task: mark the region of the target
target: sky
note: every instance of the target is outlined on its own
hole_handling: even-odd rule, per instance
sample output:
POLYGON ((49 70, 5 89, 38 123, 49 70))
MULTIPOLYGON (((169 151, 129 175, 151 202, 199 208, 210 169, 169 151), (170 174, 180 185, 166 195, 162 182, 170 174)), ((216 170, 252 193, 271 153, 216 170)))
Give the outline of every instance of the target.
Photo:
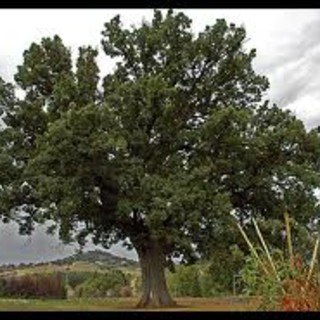
MULTIPOLYGON (((197 33, 203 30, 205 26, 214 24, 216 19, 223 18, 238 25, 243 25, 247 32, 246 48, 257 48, 257 56, 254 62, 254 67, 257 73, 267 76, 270 82, 270 89, 265 97, 277 104, 282 108, 292 110, 305 124, 308 129, 320 125, 320 67, 320 9, 176 9, 188 15, 193 21, 193 32, 197 33)), ((104 23, 119 13, 125 26, 138 25, 143 19, 150 20, 154 10, 147 9, 0 9, 0 43, 2 44, 0 52, 0 76, 7 81, 12 81, 17 65, 21 64, 23 52, 29 47, 32 42, 39 42, 42 37, 48 37, 57 34, 63 39, 65 45, 71 49, 73 57, 77 56, 79 46, 90 45, 101 50, 100 41, 104 23)), ((17 235, 17 229, 14 224, 0 225, 0 264, 51 260, 60 257, 72 254, 75 250, 74 246, 63 246, 58 240, 57 236, 51 237, 46 235, 43 227, 39 227, 31 238, 22 237, 17 235)), ((113 62, 100 52, 98 60, 102 76, 112 69, 113 62)), ((110 249, 112 253, 136 259, 136 252, 127 252, 120 244, 110 249)), ((89 245, 86 249, 93 249, 94 245, 89 245)))

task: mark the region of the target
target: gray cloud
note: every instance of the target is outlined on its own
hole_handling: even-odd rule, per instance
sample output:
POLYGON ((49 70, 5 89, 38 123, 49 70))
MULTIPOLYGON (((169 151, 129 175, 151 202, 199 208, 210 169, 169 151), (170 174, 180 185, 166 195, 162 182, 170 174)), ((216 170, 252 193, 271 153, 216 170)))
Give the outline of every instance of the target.
POLYGON ((320 81, 319 75, 320 73, 320 43, 318 46, 306 51, 305 56, 296 61, 293 61, 279 68, 278 72, 271 75, 271 81, 274 99, 275 99, 284 107, 296 101, 300 98, 306 95, 313 95, 318 96, 320 81))
POLYGON ((293 10, 283 16, 283 24, 278 21, 274 21, 279 33, 275 33, 276 29, 268 35, 266 32, 266 43, 258 42, 258 54, 255 65, 258 72, 266 75, 270 81, 270 85, 269 98, 283 108, 292 110, 294 114, 303 121, 308 129, 312 128, 320 124, 320 110, 319 106, 320 96, 320 30, 320 10, 305 11, 293 10))
POLYGON ((25 236, 18 236, 18 226, 14 223, 0 224, 0 264, 26 262, 35 262, 49 260, 59 256, 66 256, 73 253, 75 249, 70 246, 61 246, 56 237, 52 237, 46 236, 44 227, 38 227, 35 233, 31 237, 25 236))
MULTIPOLYGON (((59 239, 57 234, 50 236, 46 234, 45 230, 46 230, 45 226, 37 226, 35 230, 31 236, 18 236, 18 226, 14 223, 4 224, 0 222, 0 265, 7 264, 14 264, 46 261, 50 261, 68 256, 74 254, 79 247, 76 245, 64 245, 59 239)), ((107 251, 119 256, 137 260, 137 255, 135 251, 129 251, 120 244, 117 244, 107 251)), ((84 249, 85 251, 98 249, 105 250, 100 246, 96 246, 89 242, 84 249)))
POLYGON ((305 120, 305 124, 308 129, 310 129, 318 127, 320 124, 320 114, 318 114, 313 117, 305 120))
POLYGON ((278 68, 287 65, 304 57, 308 55, 308 52, 312 51, 315 47, 319 46, 320 32, 320 11, 315 10, 313 16, 311 20, 304 24, 299 24, 299 21, 290 21, 292 28, 292 36, 288 38, 283 38, 283 42, 279 46, 277 51, 271 59, 263 63, 265 72, 272 73, 278 68))

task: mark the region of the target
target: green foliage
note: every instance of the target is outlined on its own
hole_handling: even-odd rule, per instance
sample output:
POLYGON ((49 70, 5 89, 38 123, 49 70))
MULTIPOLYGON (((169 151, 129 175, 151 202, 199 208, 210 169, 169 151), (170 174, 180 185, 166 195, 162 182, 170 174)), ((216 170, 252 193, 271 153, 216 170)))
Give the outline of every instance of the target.
POLYGON ((168 279, 168 283, 170 290, 174 296, 189 297, 201 297, 201 291, 199 277, 200 277, 199 272, 199 268, 196 264, 191 266, 177 266, 175 273, 170 273, 168 279))
POLYGON ((3 278, 1 278, 0 281, 0 297, 5 297, 6 295, 6 280, 3 278))
POLYGON ((318 282, 313 277, 311 281, 307 281, 307 275, 309 267, 298 254, 294 256, 293 265, 282 250, 276 249, 272 250, 271 254, 279 277, 279 281, 273 271, 268 260, 263 253, 261 247, 258 251, 259 255, 263 257, 262 261, 269 271, 267 275, 254 255, 249 255, 246 260, 246 263, 241 272, 242 279, 245 285, 243 293, 248 295, 252 295, 261 297, 261 303, 259 307, 262 310, 283 310, 287 308, 293 311, 298 311, 301 306, 309 310, 315 307, 319 308, 319 301, 318 282), (312 297, 308 296, 308 291, 315 295, 312 297), (307 302, 310 302, 309 307, 307 302))
MULTIPOLYGON (((275 310, 280 308, 282 291, 282 281, 293 277, 297 275, 295 271, 290 266, 288 259, 285 259, 283 252, 279 250, 274 250, 272 253, 272 257, 276 267, 277 272, 281 281, 279 282, 275 276, 269 262, 265 257, 262 262, 267 266, 270 274, 268 275, 263 271, 259 263, 253 255, 249 255, 246 260, 246 263, 241 273, 243 282, 245 283, 244 294, 260 296, 262 297, 260 308, 263 310, 275 310)), ((263 253, 262 248, 258 252, 263 253)))
POLYGON ((175 267, 175 272, 168 274, 168 284, 171 291, 175 296, 210 297, 223 296, 233 294, 233 287, 234 275, 237 275, 245 264, 244 253, 236 246, 216 250, 210 260, 200 262, 194 265, 180 265, 175 267))
POLYGON ((78 286, 76 291, 80 297, 102 297, 119 296, 123 288, 129 286, 128 280, 125 274, 119 270, 114 270, 104 273, 96 273, 92 275, 92 276, 79 286, 78 286))
POLYGON ((208 261, 202 264, 201 265, 201 274, 200 279, 202 296, 207 297, 222 295, 228 295, 233 294, 233 288, 235 279, 234 276, 237 276, 242 268, 245 262, 244 254, 237 245, 229 247, 216 248, 213 252, 212 258, 208 261))
POLYGON ((70 271, 65 274, 65 277, 68 284, 69 285, 73 288, 83 283, 92 277, 92 272, 82 272, 70 271))
POLYGON ((141 274, 139 274, 135 276, 132 284, 134 285, 132 287, 133 291, 133 295, 137 295, 141 294, 142 288, 142 278, 141 274))

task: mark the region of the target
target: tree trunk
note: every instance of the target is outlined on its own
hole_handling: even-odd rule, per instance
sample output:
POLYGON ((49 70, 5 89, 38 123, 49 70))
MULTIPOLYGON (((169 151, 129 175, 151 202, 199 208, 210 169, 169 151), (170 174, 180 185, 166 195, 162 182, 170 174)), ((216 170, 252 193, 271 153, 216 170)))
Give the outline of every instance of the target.
POLYGON ((137 248, 141 268, 142 276, 142 295, 140 300, 137 306, 138 308, 155 307, 171 307, 177 305, 171 297, 168 290, 165 277, 165 257, 161 250, 161 246, 155 241, 149 241, 145 247, 141 248, 137 248))

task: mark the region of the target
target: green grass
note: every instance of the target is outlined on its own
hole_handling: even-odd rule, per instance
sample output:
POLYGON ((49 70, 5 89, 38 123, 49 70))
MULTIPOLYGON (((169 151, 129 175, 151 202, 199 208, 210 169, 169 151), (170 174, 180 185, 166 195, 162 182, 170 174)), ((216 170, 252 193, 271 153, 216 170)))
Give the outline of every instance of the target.
MULTIPOLYGON (((134 305, 138 302, 136 298, 118 298, 96 299, 79 299, 57 300, 24 299, 0 299, 0 311, 128 311, 137 310, 134 305)), ((257 309, 257 301, 251 300, 239 301, 231 299, 221 298, 180 298, 176 299, 178 304, 177 308, 164 309, 170 311, 253 311, 257 309)), ((152 309, 151 310, 157 311, 160 309, 152 309)))

